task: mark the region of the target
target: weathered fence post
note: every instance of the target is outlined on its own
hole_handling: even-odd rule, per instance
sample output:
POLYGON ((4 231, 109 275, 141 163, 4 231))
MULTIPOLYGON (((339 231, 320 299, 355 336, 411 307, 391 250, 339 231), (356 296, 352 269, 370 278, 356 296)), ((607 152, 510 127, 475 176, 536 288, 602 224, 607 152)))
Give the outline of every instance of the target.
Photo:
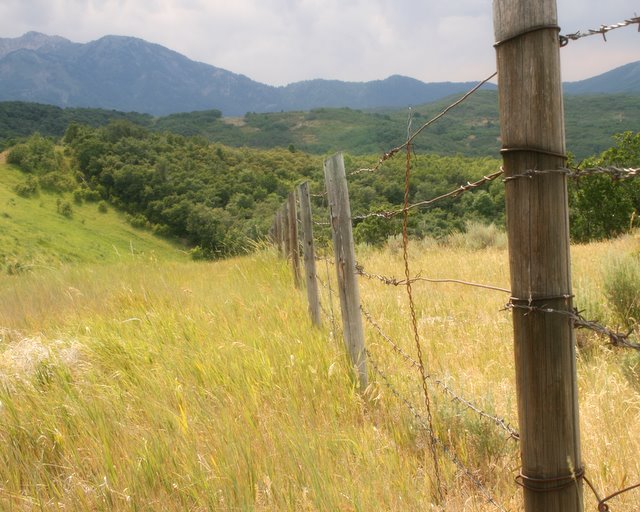
POLYGON ((342 153, 339 153, 324 161, 324 172, 330 213, 335 260, 345 342, 352 362, 357 370, 360 387, 363 391, 368 383, 366 367, 366 359, 359 291, 355 265, 355 257, 348 190, 342 153))
POLYGON ((299 248, 297 220, 296 196, 294 191, 290 191, 288 198, 288 216, 289 238, 289 252, 291 259, 294 278, 294 282, 297 289, 301 287, 299 248))
POLYGON ((307 296, 309 304, 309 311, 313 324, 317 326, 321 326, 321 317, 317 278, 315 251, 313 235, 313 225, 311 205, 311 201, 308 182, 305 182, 298 186, 298 194, 300 205, 300 214, 302 223, 303 245, 303 255, 306 279, 307 296))
POLYGON ((572 297, 566 176, 558 171, 518 178, 525 170, 556 170, 565 166, 564 126, 559 51, 559 29, 557 25, 556 0, 493 0, 499 84, 499 97, 503 160, 506 179, 506 203, 513 313, 514 336, 522 469, 518 481, 524 489, 525 512, 575 512, 583 510, 582 477, 574 337, 572 321, 565 315, 542 310, 572 311, 572 297))

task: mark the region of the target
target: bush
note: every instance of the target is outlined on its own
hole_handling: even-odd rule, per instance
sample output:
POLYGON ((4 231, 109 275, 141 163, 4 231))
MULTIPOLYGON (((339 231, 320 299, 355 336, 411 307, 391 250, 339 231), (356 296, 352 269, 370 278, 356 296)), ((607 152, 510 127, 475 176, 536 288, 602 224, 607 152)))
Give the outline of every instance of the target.
POLYGON ((467 221, 465 232, 453 233, 447 237, 447 244, 453 247, 477 250, 493 247, 498 248, 505 248, 507 245, 507 234, 492 223, 488 225, 475 221, 467 221))
POLYGON ((107 213, 108 211, 108 206, 106 202, 107 201, 101 200, 98 204, 98 211, 101 213, 107 213))
POLYGON ((604 291, 610 307, 617 320, 626 326, 631 328, 640 321, 640 262, 637 256, 627 254, 613 258, 605 269, 604 274, 604 291))
POLYGON ((59 172, 49 172, 39 177, 40 184, 43 189, 54 192, 65 192, 74 190, 76 183, 73 177, 70 175, 59 172))
POLYGON ((37 133, 29 138, 25 143, 16 145, 7 155, 7 162, 17 166, 26 172, 38 174, 42 174, 54 171, 59 170, 61 166, 61 162, 55 152, 55 147, 53 142, 37 133))
POLYGON ((39 186, 38 179, 33 176, 28 176, 25 181, 15 186, 14 190, 19 196, 27 198, 32 197, 37 195, 39 186))
POLYGON ((57 212, 65 217, 70 218, 73 216, 73 209, 71 204, 69 201, 65 200, 58 199, 57 202, 57 212))

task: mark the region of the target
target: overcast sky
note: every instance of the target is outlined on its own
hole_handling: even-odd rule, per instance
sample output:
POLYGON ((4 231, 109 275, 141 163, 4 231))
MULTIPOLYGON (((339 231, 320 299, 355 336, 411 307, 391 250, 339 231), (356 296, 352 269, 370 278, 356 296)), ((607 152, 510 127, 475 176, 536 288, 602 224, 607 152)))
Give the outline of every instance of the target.
MULTIPOLYGON (((495 55, 493 47, 492 4, 490 0, 0 0, 0 37, 17 37, 31 30, 65 37, 76 42, 87 42, 108 35, 135 36, 173 49, 192 59, 208 63, 271 85, 281 85, 302 80, 317 78, 363 81, 385 78, 393 74, 407 75, 424 81, 477 81, 492 73, 495 67, 495 55)), ((599 35, 571 43, 562 50, 563 80, 579 80, 640 59, 640 35, 635 26, 609 32, 606 44, 599 35)), ((558 0, 559 23, 564 34, 621 21, 640 11, 637 0, 558 0)))

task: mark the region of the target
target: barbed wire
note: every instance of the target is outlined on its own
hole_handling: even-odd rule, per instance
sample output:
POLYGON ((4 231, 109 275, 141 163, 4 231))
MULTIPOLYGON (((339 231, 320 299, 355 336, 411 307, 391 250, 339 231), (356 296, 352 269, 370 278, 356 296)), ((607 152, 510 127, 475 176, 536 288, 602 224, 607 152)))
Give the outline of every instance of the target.
MULTIPOLYGON (((411 278, 409 282, 413 283, 422 281, 432 283, 445 283, 456 284, 507 293, 512 293, 508 289, 496 286, 477 283, 457 279, 443 278, 430 278, 422 277, 419 272, 415 277, 411 278)), ((361 264, 356 263, 356 274, 371 280, 377 280, 389 286, 395 286, 406 285, 406 279, 400 280, 394 277, 390 277, 378 274, 368 273, 361 264)))
POLYGON ((462 103, 490 80, 497 76, 497 72, 495 72, 480 82, 456 101, 447 107, 438 114, 425 123, 411 135, 407 139, 404 143, 391 149, 380 157, 375 167, 371 168, 362 168, 351 172, 350 175, 354 175, 366 172, 375 172, 380 169, 383 163, 395 156, 399 152, 412 144, 416 137, 429 126, 433 124, 446 115, 448 112, 462 103))
POLYGON ((582 169, 578 168, 573 168, 563 167, 556 169, 549 169, 545 170, 531 169, 523 171, 516 175, 504 178, 503 181, 507 182, 523 178, 533 178, 534 176, 548 174, 562 174, 576 181, 582 178, 597 175, 608 175, 614 180, 622 180, 634 178, 640 176, 640 168, 630 168, 610 166, 597 166, 582 169))
MULTIPOLYGON (((426 375, 427 373, 427 367, 423 358, 422 347, 417 322, 417 316, 415 304, 412 293, 412 284, 410 278, 410 267, 408 249, 408 212, 407 207, 409 199, 409 188, 411 172, 411 137, 405 145, 406 151, 406 163, 404 193, 403 224, 402 229, 402 244, 405 275, 405 285, 409 306, 411 321, 411 325, 417 352, 419 373, 424 394, 424 399, 429 427, 433 430, 432 423, 432 418, 431 405, 426 375)), ((437 489, 441 499, 443 498, 440 471, 436 450, 435 442, 431 442, 431 447, 434 463, 434 469, 437 485, 437 489)), ((411 116, 409 116, 409 123, 410 125, 411 116)))
POLYGON ((564 47, 571 41, 575 41, 585 37, 597 35, 602 35, 605 42, 607 41, 606 36, 606 32, 636 24, 639 24, 638 30, 640 33, 640 17, 636 16, 635 17, 627 19, 619 23, 608 25, 602 25, 597 29, 587 29, 585 32, 579 31, 570 34, 560 35, 560 45, 564 47))
POLYGON ((469 191, 495 180, 505 172, 502 169, 492 174, 483 177, 475 182, 467 182, 467 184, 459 186, 455 189, 432 199, 408 205, 401 209, 386 211, 371 212, 371 213, 353 216, 351 220, 364 220, 373 217, 389 219, 413 209, 432 205, 437 202, 450 198, 455 198, 469 191))
POLYGON ((465 465, 449 446, 439 439, 428 423, 427 419, 422 416, 414 405, 396 389, 386 375, 378 366, 370 351, 365 348, 365 353, 369 362, 375 373, 381 377, 386 387, 390 390, 392 394, 404 404, 418 422, 421 427, 428 433, 433 443, 442 449, 442 450, 463 474, 469 479, 484 496, 488 503, 492 504, 496 508, 502 512, 507 512, 504 506, 499 503, 487 488, 470 469, 468 469, 465 465))
MULTIPOLYGON (((520 440, 519 432, 512 427, 509 422, 504 419, 483 410, 469 399, 463 397, 455 392, 442 380, 429 373, 426 378, 433 380, 440 389, 454 401, 463 405, 477 414, 491 421, 506 432, 513 440, 520 440)), ((386 334, 365 308, 361 305, 361 310, 369 323, 387 343, 391 346, 393 351, 400 355, 411 367, 418 369, 420 364, 401 348, 391 337, 386 334)))
POLYGON ((530 303, 526 304, 514 304, 513 299, 505 305, 505 309, 510 310, 518 309, 530 312, 536 312, 562 315, 572 320, 575 327, 587 329, 609 338, 609 340, 612 345, 636 350, 640 350, 640 344, 631 340, 629 336, 633 333, 633 329, 625 334, 619 331, 604 326, 597 322, 585 319, 577 309, 567 310, 560 310, 543 306, 535 306, 530 303))

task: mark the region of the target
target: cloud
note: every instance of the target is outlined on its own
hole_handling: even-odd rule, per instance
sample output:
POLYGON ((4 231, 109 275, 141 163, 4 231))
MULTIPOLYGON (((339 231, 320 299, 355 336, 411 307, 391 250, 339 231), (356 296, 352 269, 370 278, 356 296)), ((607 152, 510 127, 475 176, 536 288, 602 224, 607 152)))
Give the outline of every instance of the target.
MULTIPOLYGON (((317 77, 361 81, 384 78, 392 74, 403 74, 427 81, 478 80, 491 72, 495 66, 491 4, 488 0, 458 0, 454 2, 401 0, 3 0, 0 6, 0 34, 5 37, 16 37, 29 30, 59 35, 82 43, 110 34, 134 36, 169 47, 191 58, 246 75, 256 80, 276 85, 317 77)), ((617 32, 603 48, 602 41, 576 44, 576 48, 563 48, 564 76, 570 79, 583 78, 635 59, 639 37, 633 29, 627 29, 627 33, 617 32)), ((632 15, 628 0, 558 0, 559 21, 565 32, 597 27, 602 23, 613 23, 632 15)))

